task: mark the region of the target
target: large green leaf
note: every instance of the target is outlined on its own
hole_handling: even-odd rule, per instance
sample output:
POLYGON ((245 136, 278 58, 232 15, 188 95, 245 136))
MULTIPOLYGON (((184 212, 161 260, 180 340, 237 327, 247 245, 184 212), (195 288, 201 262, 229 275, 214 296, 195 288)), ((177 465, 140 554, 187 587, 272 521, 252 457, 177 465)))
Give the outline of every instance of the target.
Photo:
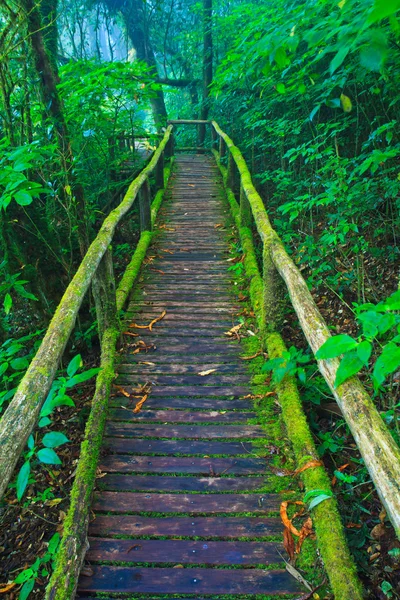
POLYGON ((69 442, 69 440, 63 433, 57 432, 52 432, 45 434, 42 440, 43 445, 47 448, 55 448, 69 442))
POLYGON ((328 338, 324 344, 320 347, 316 354, 316 358, 320 360, 324 360, 333 358, 345 353, 353 349, 357 346, 357 341, 350 336, 346 334, 342 334, 328 338))
POLYGON ((50 448, 43 448, 37 452, 37 456, 40 461, 41 462, 47 464, 62 464, 60 459, 54 450, 50 448))
POLYGON ((18 474, 17 479, 16 485, 17 497, 18 501, 20 501, 24 493, 27 486, 29 480, 30 470, 30 462, 26 461, 21 468, 18 474))
POLYGON ((374 386, 377 390, 386 379, 386 377, 400 367, 400 346, 392 342, 388 342, 384 347, 374 366, 373 375, 374 386))
POLYGON ((338 368, 334 385, 337 387, 347 380, 347 379, 356 374, 363 368, 363 363, 359 358, 355 349, 345 354, 338 368))

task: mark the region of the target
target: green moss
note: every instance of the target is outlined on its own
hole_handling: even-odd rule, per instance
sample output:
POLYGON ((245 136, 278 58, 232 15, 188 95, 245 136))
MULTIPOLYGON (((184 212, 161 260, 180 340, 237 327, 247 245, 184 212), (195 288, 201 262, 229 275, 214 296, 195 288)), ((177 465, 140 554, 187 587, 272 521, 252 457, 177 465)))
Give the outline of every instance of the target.
MULTIPOLYGON (((333 497, 322 502, 313 509, 312 516, 318 544, 336 600, 360 600, 364 597, 362 587, 357 575, 355 565, 348 549, 336 501, 333 497)), ((266 348, 270 359, 280 357, 287 349, 280 334, 266 329, 263 302, 263 281, 258 268, 251 231, 240 224, 240 210, 233 192, 228 188, 226 192, 234 220, 238 229, 243 250, 245 271, 250 281, 250 298, 258 325, 262 333, 262 341, 266 348)), ((288 436, 291 443, 298 468, 315 459, 319 459, 303 409, 295 378, 287 375, 281 383, 276 386, 276 390, 288 436)), ((329 477, 323 467, 308 468, 300 474, 307 492, 318 488, 332 493, 329 477)), ((268 241, 268 237, 273 232, 260 197, 255 191, 254 198, 250 198, 255 219, 259 218, 258 230, 264 242, 268 241)), ((229 150, 234 154, 239 170, 242 169, 242 185, 246 183, 250 175, 243 158, 227 137, 229 150)), ((226 186, 226 170, 220 163, 218 154, 214 152, 226 186)), ((281 439, 276 431, 276 440, 281 439)), ((309 556, 305 562, 313 560, 309 556)))

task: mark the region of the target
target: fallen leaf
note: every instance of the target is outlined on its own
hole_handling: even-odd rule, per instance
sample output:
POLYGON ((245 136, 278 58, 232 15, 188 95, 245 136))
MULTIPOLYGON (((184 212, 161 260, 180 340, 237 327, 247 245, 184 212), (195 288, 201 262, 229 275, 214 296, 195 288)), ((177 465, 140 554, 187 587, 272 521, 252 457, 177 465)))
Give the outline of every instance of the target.
POLYGON ((114 388, 118 391, 124 396, 128 398, 130 398, 130 393, 125 390, 122 386, 114 385, 114 388))
POLYGON ((288 528, 286 527, 285 526, 283 533, 283 544, 291 562, 294 560, 294 556, 295 550, 294 540, 288 528))
POLYGON ((224 335, 231 337, 239 337, 238 334, 243 325, 244 324, 238 324, 230 329, 229 331, 225 332, 224 331, 224 335))
POLYGON ((299 571, 292 566, 292 565, 287 562, 285 564, 286 569, 289 573, 291 575, 297 580, 305 586, 308 590, 313 591, 311 586, 310 585, 303 577, 299 572, 299 571))
POLYGON ((139 365, 140 364, 151 366, 156 366, 156 364, 152 362, 148 361, 139 361, 139 365))
POLYGON ((313 535, 313 531, 312 526, 313 526, 311 517, 308 517, 305 522, 304 522, 300 531, 300 535, 295 550, 297 554, 299 554, 301 550, 302 545, 305 539, 310 536, 313 535))
POLYGON ((292 519, 289 519, 287 513, 287 508, 289 504, 293 504, 301 506, 304 506, 304 503, 300 501, 282 501, 280 508, 280 514, 283 525, 292 533, 296 536, 300 538, 300 533, 297 529, 293 524, 292 521, 295 517, 292 517, 292 519))
POLYGON ((135 333, 134 333, 126 331, 122 333, 124 334, 122 335, 125 335, 133 337, 137 337, 140 335, 135 333))
POLYGON ((80 572, 81 575, 84 576, 89 577, 93 576, 94 572, 92 568, 90 566, 86 565, 87 566, 83 566, 80 572))
MULTIPOLYGON (((341 466, 337 469, 336 470, 341 472, 345 470, 349 465, 351 463, 347 463, 341 466)), ((334 486, 337 482, 337 478, 338 477, 334 476, 331 481, 331 485, 334 486)))
MULTIPOLYGON (((149 331, 152 331, 152 326, 153 328, 154 324, 158 322, 164 318, 166 314, 166 310, 164 310, 159 317, 156 318, 152 320, 149 324, 144 326, 142 325, 137 325, 136 323, 132 323, 129 327, 133 328, 144 329, 149 329, 149 331)), ((137 336, 139 334, 133 334, 137 336)))
POLYGON ((62 502, 63 499, 61 498, 55 498, 51 500, 47 500, 45 503, 46 506, 55 506, 62 502))
POLYGON ((324 466, 323 462, 320 460, 315 459, 308 462, 300 468, 296 469, 293 473, 294 476, 297 475, 310 468, 314 468, 320 466, 324 466))
POLYGON ((12 583, 5 584, 1 584, 0 587, 0 594, 2 593, 6 593, 15 587, 16 584, 12 582, 12 583))
POLYGON ((250 360, 254 359, 262 354, 262 351, 260 351, 255 354, 251 356, 247 357, 240 357, 241 360, 250 360))
POLYGON ((145 394, 141 400, 137 403, 133 411, 135 413, 136 413, 140 412, 141 408, 146 401, 148 397, 148 394, 145 394))
POLYGON ((224 227, 224 225, 220 223, 216 224, 214 226, 215 230, 216 229, 224 227))
POLYGON ((202 371, 197 374, 201 376, 205 376, 209 375, 217 370, 218 369, 210 369, 208 370, 202 371))

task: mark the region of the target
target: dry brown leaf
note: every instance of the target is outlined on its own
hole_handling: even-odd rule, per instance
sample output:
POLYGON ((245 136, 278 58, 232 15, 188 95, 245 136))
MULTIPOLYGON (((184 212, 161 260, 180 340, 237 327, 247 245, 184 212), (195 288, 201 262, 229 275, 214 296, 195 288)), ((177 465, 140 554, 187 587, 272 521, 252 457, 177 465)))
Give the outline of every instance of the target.
POLYGON ((125 390, 122 386, 114 385, 114 388, 118 391, 124 396, 128 398, 130 398, 130 393, 125 390))
MULTIPOLYGON (((122 333, 124 334, 122 335, 125 335, 133 337, 138 337, 139 335, 139 334, 134 333, 126 331, 122 333)), ((131 324, 130 327, 132 326, 131 324)))
POLYGON ((211 374, 217 370, 218 369, 210 369, 208 370, 202 371, 197 374, 201 376, 206 376, 211 374))
POLYGON ((173 255, 174 253, 174 251, 167 249, 160 249, 160 253, 161 252, 167 253, 173 255))
POLYGON ((226 335, 230 337, 234 337, 233 336, 237 337, 239 332, 243 325, 244 324, 238 324, 230 329, 229 331, 223 333, 226 335))
POLYGON ((260 351, 255 354, 251 356, 247 357, 240 357, 241 360, 251 360, 256 358, 261 355, 262 355, 262 351, 260 351))
POLYGON ((13 582, 11 583, 5 584, 1 584, 0 587, 0 594, 6 593, 8 592, 15 587, 16 584, 13 582))
MULTIPOLYGON (((129 327, 141 329, 149 329, 149 331, 152 331, 152 327, 158 322, 164 318, 166 314, 166 310, 164 310, 159 317, 156 318, 152 320, 149 324, 145 326, 141 325, 137 325, 136 323, 132 323, 129 327)), ((137 336, 139 334, 133 334, 137 336)))
POLYGON ((310 468, 314 468, 320 466, 324 466, 322 461, 314 459, 308 462, 300 468, 296 469, 293 473, 294 476, 297 475, 310 468))
POLYGON ((148 361, 140 361, 139 364, 141 364, 151 366, 156 366, 156 364, 152 362, 148 361))
POLYGON ((157 272, 163 275, 165 274, 165 272, 159 269, 152 268, 149 270, 156 272, 157 272))
POLYGON ((297 543, 295 551, 298 555, 300 553, 302 545, 305 539, 313 534, 313 531, 312 526, 313 526, 311 517, 308 517, 303 524, 300 533, 299 539, 297 543))
POLYGON ((136 405, 133 411, 135 413, 139 413, 143 405, 146 401, 148 397, 148 394, 145 394, 142 398, 136 405))
POLYGON ((300 501, 282 501, 280 508, 280 514, 284 527, 288 528, 290 532, 299 537, 301 533, 297 529, 292 523, 292 519, 294 519, 296 515, 290 520, 287 514, 287 508, 289 504, 294 504, 300 506, 304 506, 304 503, 300 501))
POLYGON ((286 527, 284 527, 283 536, 283 544, 291 562, 294 560, 295 549, 294 540, 289 529, 286 527))
POLYGON ((215 230, 216 229, 224 227, 224 225, 220 223, 218 223, 214 225, 215 230))

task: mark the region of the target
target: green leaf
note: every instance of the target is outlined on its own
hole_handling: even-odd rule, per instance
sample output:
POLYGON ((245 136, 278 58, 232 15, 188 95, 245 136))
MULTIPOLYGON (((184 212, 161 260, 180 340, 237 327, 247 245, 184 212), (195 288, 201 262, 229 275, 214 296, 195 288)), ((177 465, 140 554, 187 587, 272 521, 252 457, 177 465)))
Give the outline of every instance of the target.
POLYGON ((365 340, 358 345, 356 349, 357 355, 361 362, 366 366, 368 366, 368 363, 373 349, 372 345, 369 341, 365 340))
POLYGON ((319 504, 324 501, 332 498, 332 495, 324 494, 320 494, 312 499, 309 505, 309 510, 313 509, 314 508, 319 504))
POLYGON ((76 385, 86 381, 97 375, 100 370, 99 368, 94 368, 86 371, 80 374, 78 374, 73 377, 69 380, 68 380, 66 384, 66 388, 70 388, 76 385))
POLYGON ((18 501, 20 501, 24 493, 28 483, 30 474, 30 462, 26 461, 21 468, 18 474, 17 478, 16 487, 17 497, 18 501))
POLYGON ((10 311, 13 303, 12 298, 8 292, 5 296, 3 306, 4 304, 4 308, 6 315, 9 314, 10 311))
POLYGON ((399 290, 394 293, 388 298, 387 299, 384 304, 386 309, 393 310, 400 310, 400 290, 399 290))
POLYGON ((11 361, 10 366, 15 370, 24 370, 28 368, 29 364, 29 362, 26 357, 20 357, 22 358, 17 358, 11 361))
POLYGON ((39 461, 45 464, 62 464, 60 459, 54 450, 50 448, 45 448, 38 451, 37 454, 39 461))
POLYGON ((347 379, 356 374, 362 369, 363 365, 356 352, 357 351, 353 350, 344 355, 344 356, 340 363, 336 376, 334 386, 337 387, 346 381, 347 379))
POLYGON ((14 198, 17 203, 21 206, 26 206, 32 203, 33 199, 32 195, 27 191, 23 190, 19 190, 14 194, 14 198))
POLYGON ((45 427, 50 424, 51 424, 51 420, 47 417, 44 417, 39 420, 38 427, 41 428, 45 427))
POLYGON ((27 444, 27 445, 30 451, 31 450, 34 448, 35 443, 33 435, 31 434, 28 439, 27 444))
POLYGON ((57 432, 51 432, 45 434, 42 440, 43 445, 47 448, 55 448, 60 446, 68 442, 69 442, 69 440, 63 433, 57 432))
POLYGON ((0 364, 0 377, 7 371, 9 364, 8 362, 4 362, 0 364))
POLYGON ((320 495, 328 495, 330 492, 326 490, 319 489, 315 489, 309 491, 305 494, 303 499, 304 503, 306 503, 312 498, 316 497, 320 495))
POLYGON ((276 91, 280 94, 285 94, 286 92, 286 88, 284 84, 280 82, 276 84, 276 91))
POLYGON ((345 59, 350 50, 350 46, 343 46, 337 53, 330 63, 330 71, 331 75, 339 68, 345 59))
POLYGON ((20 573, 18 575, 14 581, 14 583, 19 584, 25 583, 25 582, 29 580, 34 576, 34 572, 32 568, 27 568, 29 569, 26 569, 20 573))
POLYGON ((346 334, 342 334, 328 338, 324 344, 320 347, 316 354, 316 358, 320 360, 324 360, 336 357, 347 352, 351 350, 357 346, 357 342, 350 336, 346 334))
POLYGON ((48 546, 48 552, 52 555, 54 555, 58 547, 60 541, 60 537, 59 533, 55 533, 49 541, 48 546))
POLYGON ((373 9, 368 19, 369 24, 379 21, 396 13, 400 8, 400 0, 375 0, 375 4, 373 9))
POLYGON ((380 72, 388 53, 387 38, 381 30, 370 31, 370 41, 362 47, 360 51, 360 62, 362 66, 371 71, 380 72))
POLYGON ((75 375, 79 368, 83 366, 83 362, 80 354, 78 354, 72 359, 68 365, 67 369, 67 373, 69 377, 71 377, 75 375))
POLYGON ((25 582, 19 593, 18 600, 26 600, 29 596, 33 589, 35 584, 35 579, 32 578, 25 582))
POLYGON ((392 373, 400 367, 400 346, 392 342, 385 345, 375 364, 372 377, 373 377, 374 385, 375 389, 378 389, 382 384, 388 375, 392 373))

